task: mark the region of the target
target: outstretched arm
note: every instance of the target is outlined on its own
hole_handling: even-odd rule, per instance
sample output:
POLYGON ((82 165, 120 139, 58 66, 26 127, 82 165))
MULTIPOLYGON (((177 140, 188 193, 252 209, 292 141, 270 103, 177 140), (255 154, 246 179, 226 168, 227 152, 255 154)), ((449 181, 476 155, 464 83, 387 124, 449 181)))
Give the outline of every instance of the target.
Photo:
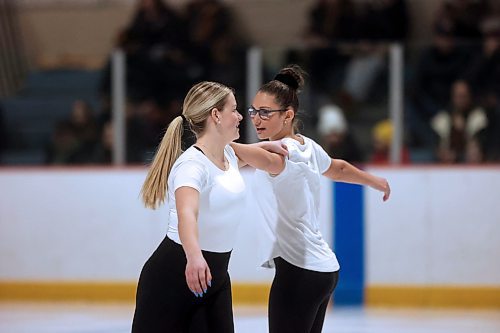
POLYGON ((332 159, 332 162, 329 168, 323 175, 335 181, 356 184, 369 186, 384 193, 383 200, 384 201, 388 200, 391 192, 389 184, 387 180, 364 171, 357 168, 351 164, 341 159, 332 159))
POLYGON ((247 164, 253 167, 267 172, 271 174, 279 174, 285 167, 284 156, 286 156, 287 152, 283 147, 277 147, 281 144, 266 142, 268 143, 246 144, 241 144, 232 142, 230 145, 234 150, 238 158, 243 163, 240 163, 240 167, 247 164))

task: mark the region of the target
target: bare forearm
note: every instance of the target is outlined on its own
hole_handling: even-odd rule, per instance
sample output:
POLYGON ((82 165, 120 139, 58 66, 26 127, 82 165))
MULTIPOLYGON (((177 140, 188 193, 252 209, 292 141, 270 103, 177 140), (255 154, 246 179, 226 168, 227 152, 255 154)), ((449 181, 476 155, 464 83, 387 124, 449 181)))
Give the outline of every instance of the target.
POLYGON ((333 159, 331 168, 324 174, 333 180, 341 182, 363 185, 368 186, 383 192, 385 190, 384 185, 385 180, 384 179, 364 171, 343 160, 337 159, 333 159))
POLYGON ((178 226, 179 228, 179 235, 185 254, 188 259, 196 256, 201 255, 201 250, 199 245, 198 236, 198 231, 195 217, 191 216, 183 216, 183 218, 180 218, 178 226))
POLYGON ((263 170, 270 173, 275 174, 279 173, 283 170, 284 164, 283 157, 277 154, 269 152, 258 146, 258 144, 252 145, 243 144, 235 143, 231 143, 231 145, 239 159, 245 163, 255 168, 263 170))

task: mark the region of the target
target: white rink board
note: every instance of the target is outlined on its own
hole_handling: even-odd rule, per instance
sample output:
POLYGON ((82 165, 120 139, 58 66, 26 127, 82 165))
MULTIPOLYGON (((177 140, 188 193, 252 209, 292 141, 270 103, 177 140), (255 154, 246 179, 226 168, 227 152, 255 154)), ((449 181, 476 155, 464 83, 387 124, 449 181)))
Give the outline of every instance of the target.
POLYGON ((366 277, 367 285, 441 285, 500 286, 500 267, 498 257, 500 250, 500 168, 446 168, 434 168, 368 169, 390 179, 392 188, 392 199, 384 205, 378 204, 380 199, 376 192, 367 190, 365 199, 366 215, 365 226, 366 248, 366 277))
MULTIPOLYGON (((136 281, 144 262, 164 237, 167 224, 166 207, 154 211, 143 208, 139 198, 139 191, 146 172, 144 168, 116 169, 23 169, 4 168, 0 172, 0 280, 9 281, 136 281)), ((390 180, 393 193, 389 202, 381 203, 381 194, 373 190, 365 190, 366 285, 500 285, 500 267, 497 256, 500 251, 500 168, 367 168, 390 180)), ((254 202, 249 194, 247 198, 247 209, 239 217, 240 227, 230 266, 232 281, 254 284, 271 281, 273 272, 258 267, 256 243, 257 228, 254 202)), ((325 181, 323 185, 321 213, 324 237, 331 243, 331 182, 325 181)), ((251 172, 243 170, 244 178, 251 182, 251 172)))

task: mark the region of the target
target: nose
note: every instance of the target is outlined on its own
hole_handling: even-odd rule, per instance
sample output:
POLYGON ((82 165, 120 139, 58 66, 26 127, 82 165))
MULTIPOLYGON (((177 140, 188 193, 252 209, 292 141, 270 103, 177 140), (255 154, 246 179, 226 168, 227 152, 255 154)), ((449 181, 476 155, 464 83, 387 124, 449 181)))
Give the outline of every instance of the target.
POLYGON ((260 116, 257 116, 257 115, 251 118, 251 119, 255 126, 257 126, 261 123, 262 119, 261 120, 260 116))
POLYGON ((243 118, 242 114, 240 112, 236 112, 238 113, 238 119, 240 122, 243 118))

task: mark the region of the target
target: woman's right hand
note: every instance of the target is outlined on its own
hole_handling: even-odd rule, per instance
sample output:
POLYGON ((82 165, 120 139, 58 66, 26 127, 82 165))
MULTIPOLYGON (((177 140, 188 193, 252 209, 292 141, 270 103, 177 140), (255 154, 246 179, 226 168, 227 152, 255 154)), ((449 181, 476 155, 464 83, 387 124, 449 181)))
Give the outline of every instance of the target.
POLYGON ((259 147, 264 149, 270 152, 275 153, 281 155, 285 157, 288 155, 288 148, 285 144, 280 141, 282 140, 276 140, 272 141, 262 141, 257 144, 259 147))
POLYGON ((212 276, 211 275, 210 270, 202 254, 200 254, 187 259, 187 263, 185 273, 186 277, 186 281, 190 290, 194 293, 196 297, 203 297, 203 295, 211 285, 212 276))

